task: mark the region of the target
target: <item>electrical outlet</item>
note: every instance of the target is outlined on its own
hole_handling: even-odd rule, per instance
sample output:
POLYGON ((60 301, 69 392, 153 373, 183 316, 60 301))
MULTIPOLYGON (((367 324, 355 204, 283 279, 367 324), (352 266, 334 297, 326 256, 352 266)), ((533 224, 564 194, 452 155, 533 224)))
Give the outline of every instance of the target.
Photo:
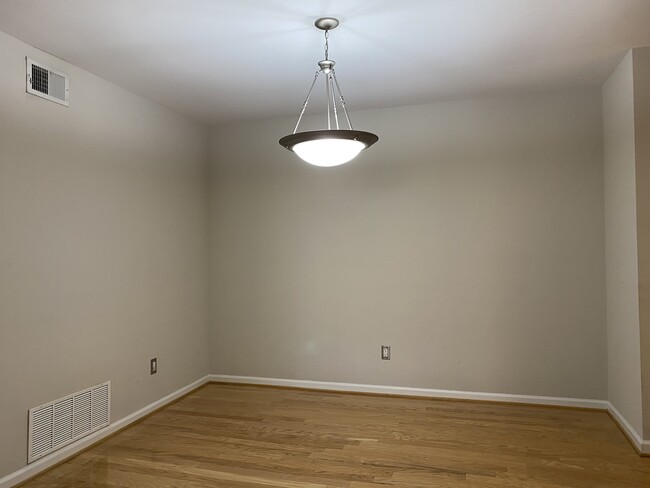
POLYGON ((150 361, 150 375, 153 375, 157 373, 157 358, 152 358, 150 361))
POLYGON ((384 360, 390 360, 391 350, 391 346, 382 345, 381 348, 381 359, 384 360))

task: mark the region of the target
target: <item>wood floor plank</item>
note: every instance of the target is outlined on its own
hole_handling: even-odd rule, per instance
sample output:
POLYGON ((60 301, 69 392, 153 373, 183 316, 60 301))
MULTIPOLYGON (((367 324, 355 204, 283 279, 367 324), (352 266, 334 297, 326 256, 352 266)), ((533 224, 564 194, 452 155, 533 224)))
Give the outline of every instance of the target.
POLYGON ((490 403, 379 396, 273 388, 244 385, 210 384, 23 485, 27 488, 97 487, 146 488, 191 488, 214 487, 247 488, 387 488, 442 487, 451 488, 650 488, 650 458, 640 458, 605 412, 490 403))

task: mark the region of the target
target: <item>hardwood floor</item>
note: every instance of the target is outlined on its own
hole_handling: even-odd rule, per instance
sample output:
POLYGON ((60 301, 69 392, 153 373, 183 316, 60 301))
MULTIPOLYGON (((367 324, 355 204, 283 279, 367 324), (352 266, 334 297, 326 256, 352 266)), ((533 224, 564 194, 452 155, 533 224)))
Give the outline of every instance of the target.
POLYGON ((355 488, 388 487, 508 487, 549 488, 650 487, 650 458, 640 458, 605 412, 502 404, 361 395, 237 385, 210 384, 22 486, 31 488, 88 487, 250 487, 315 488, 338 487, 355 488))

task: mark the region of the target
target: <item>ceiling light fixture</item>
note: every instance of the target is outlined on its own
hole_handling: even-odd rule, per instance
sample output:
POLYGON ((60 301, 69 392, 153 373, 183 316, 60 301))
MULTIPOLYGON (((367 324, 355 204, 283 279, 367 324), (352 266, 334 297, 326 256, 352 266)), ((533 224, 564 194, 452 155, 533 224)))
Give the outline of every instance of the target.
POLYGON ((325 59, 318 63, 319 69, 315 74, 313 81, 300 113, 292 134, 282 138, 278 141, 282 146, 294 152, 302 159, 308 163, 315 165, 328 167, 341 165, 353 159, 364 149, 377 142, 378 136, 372 133, 357 130, 353 129, 334 69, 335 61, 329 59, 329 31, 339 26, 338 18, 326 17, 315 20, 315 26, 319 29, 325 31, 325 59), (297 132, 300 123, 305 112, 318 77, 322 72, 325 77, 325 84, 327 111, 327 130, 297 132), (348 129, 341 129, 339 125, 339 114, 337 104, 337 99, 347 122, 348 129), (333 117, 335 128, 331 127, 333 117))

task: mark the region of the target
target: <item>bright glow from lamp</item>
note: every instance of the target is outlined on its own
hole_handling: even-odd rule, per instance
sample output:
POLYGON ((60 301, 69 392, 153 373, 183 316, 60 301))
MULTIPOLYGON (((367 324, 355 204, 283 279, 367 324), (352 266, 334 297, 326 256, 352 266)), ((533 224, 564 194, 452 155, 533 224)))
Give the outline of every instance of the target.
POLYGON ((329 167, 341 165, 353 159, 364 149, 377 142, 378 138, 375 134, 353 129, 334 69, 335 61, 328 59, 328 44, 329 30, 336 28, 340 24, 336 18, 320 18, 315 23, 316 27, 325 31, 325 59, 318 63, 319 69, 316 73, 313 81, 292 134, 281 138, 279 142, 282 146, 292 151, 305 161, 316 166, 329 167), (325 80, 327 107, 327 129, 307 132, 297 132, 301 120, 305 112, 314 87, 321 72, 325 75, 325 80), (348 129, 341 129, 339 125, 339 105, 342 110, 348 125, 348 129), (332 129, 332 113, 335 125, 332 129))
POLYGON ((355 157, 364 149, 378 140, 377 136, 368 132, 352 130, 322 130, 296 133, 284 137, 279 141, 281 145, 294 152, 302 159, 311 164, 324 167, 338 166, 351 160, 355 157))
POLYGON ((318 166, 328 167, 335 166, 346 163, 356 157, 366 146, 362 143, 356 140, 334 139, 319 139, 297 143, 292 149, 300 158, 309 163, 318 166))

